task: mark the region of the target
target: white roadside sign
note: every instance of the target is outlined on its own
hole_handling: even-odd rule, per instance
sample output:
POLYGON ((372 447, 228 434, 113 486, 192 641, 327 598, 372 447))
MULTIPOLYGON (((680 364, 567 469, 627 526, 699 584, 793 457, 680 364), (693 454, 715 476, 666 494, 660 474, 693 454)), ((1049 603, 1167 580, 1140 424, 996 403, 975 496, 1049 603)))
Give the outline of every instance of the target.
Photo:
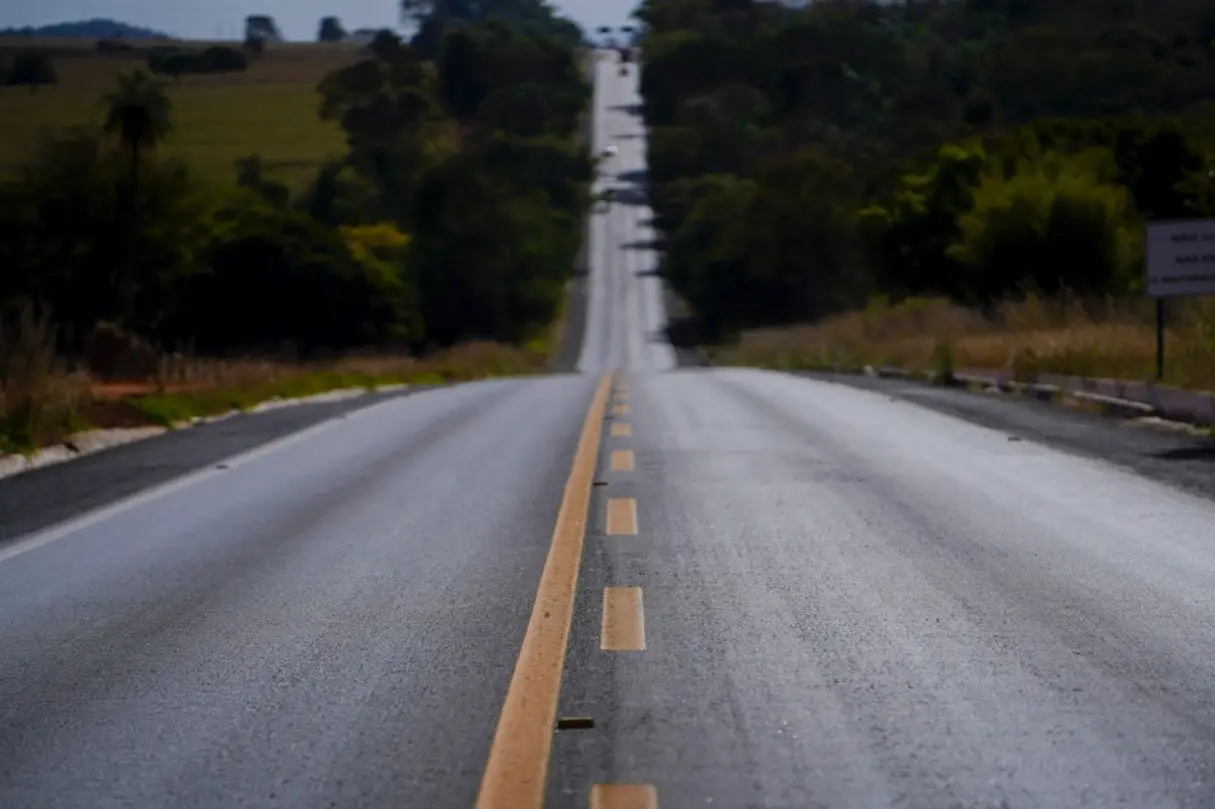
POLYGON ((1195 219, 1152 222, 1147 225, 1145 250, 1148 296, 1157 297, 1215 295, 1215 219, 1195 219))

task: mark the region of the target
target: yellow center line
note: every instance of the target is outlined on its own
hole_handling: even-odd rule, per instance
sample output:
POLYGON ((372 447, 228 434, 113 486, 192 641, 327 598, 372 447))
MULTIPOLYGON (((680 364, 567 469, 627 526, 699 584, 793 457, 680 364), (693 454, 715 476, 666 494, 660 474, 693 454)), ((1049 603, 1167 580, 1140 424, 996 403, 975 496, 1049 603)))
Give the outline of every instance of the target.
POLYGON ((629 437, 632 435, 631 426, 629 423, 621 422, 614 422, 611 426, 611 437, 629 437))
POLYGON ((612 416, 627 416, 629 413, 629 406, 625 403, 617 403, 612 409, 612 416))
POLYGON ((638 526, 636 507, 636 500, 632 498, 609 498, 607 503, 606 522, 606 534, 611 535, 636 535, 638 531, 638 526))
POLYGON ((603 593, 601 636, 600 649, 606 651, 644 651, 646 647, 644 610, 642 587, 606 587, 603 593))
POLYGON ((562 674, 572 618, 575 595, 606 404, 613 374, 609 372, 601 379, 587 414, 564 492, 533 607, 492 742, 476 803, 476 809, 542 809, 562 674))
POLYGON ((654 786, 647 784, 595 784, 592 788, 590 803, 591 809, 658 809, 657 793, 654 786))
POLYGON ((634 455, 632 450, 612 450, 610 457, 610 470, 624 472, 633 471, 634 467, 634 455))

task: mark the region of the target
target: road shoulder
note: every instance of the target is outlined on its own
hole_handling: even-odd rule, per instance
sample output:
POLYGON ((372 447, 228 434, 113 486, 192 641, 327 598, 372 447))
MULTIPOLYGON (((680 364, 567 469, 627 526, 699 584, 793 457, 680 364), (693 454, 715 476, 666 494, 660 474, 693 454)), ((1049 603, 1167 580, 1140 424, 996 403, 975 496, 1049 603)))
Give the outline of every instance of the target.
POLYGON ((64 463, 34 469, 0 481, 0 545, 128 497, 143 490, 187 474, 331 419, 398 397, 415 394, 441 386, 415 386, 408 389, 376 393, 336 401, 320 402, 238 415, 231 418, 182 429, 78 457, 64 463))
POLYGON ((1081 455, 1113 463, 1145 476, 1215 500, 1215 441, 1183 432, 1173 431, 1132 419, 1122 419, 1069 409, 1059 405, 1007 394, 980 393, 962 389, 940 387, 906 380, 816 372, 801 372, 795 376, 868 390, 900 400, 914 403, 976 424, 1007 433, 1010 440, 1034 441, 1081 455))

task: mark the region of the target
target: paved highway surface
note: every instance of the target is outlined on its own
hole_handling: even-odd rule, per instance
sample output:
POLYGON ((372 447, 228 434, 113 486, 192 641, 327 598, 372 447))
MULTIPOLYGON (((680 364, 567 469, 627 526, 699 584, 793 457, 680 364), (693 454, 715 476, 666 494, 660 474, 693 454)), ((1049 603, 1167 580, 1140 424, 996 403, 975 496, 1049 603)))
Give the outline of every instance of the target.
POLYGON ((676 367, 676 354, 665 339, 666 318, 662 284, 656 273, 658 258, 653 246, 655 234, 651 224, 652 214, 646 199, 646 139, 639 108, 637 64, 627 64, 627 76, 620 76, 616 56, 605 53, 596 64, 593 145, 596 155, 612 144, 619 153, 602 161, 599 188, 615 190, 615 201, 601 206, 591 218, 588 249, 591 269, 588 287, 588 314, 578 371, 600 373, 614 369, 641 372, 664 371, 676 367))
MULTIPOLYGON (((844 384, 754 370, 669 370, 672 357, 646 335, 663 315, 627 268, 635 223, 604 232, 591 271, 591 333, 581 375, 483 382, 352 404, 238 418, 0 483, 0 807, 503 807, 717 807, 779 809, 814 807, 1209 807, 1215 805, 1215 508, 1208 496, 1210 452, 1195 441, 1049 408, 879 381, 844 384)), ((612 65, 599 73, 600 99, 631 98, 634 78, 618 79, 612 65)), ((637 125, 609 111, 599 129, 637 125)))

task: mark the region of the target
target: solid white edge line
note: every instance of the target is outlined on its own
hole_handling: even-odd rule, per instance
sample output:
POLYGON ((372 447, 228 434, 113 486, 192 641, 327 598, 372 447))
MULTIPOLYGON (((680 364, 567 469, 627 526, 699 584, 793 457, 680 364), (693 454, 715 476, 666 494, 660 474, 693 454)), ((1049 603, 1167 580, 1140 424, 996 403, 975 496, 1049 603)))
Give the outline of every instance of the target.
POLYGON ((218 459, 199 469, 93 510, 53 526, 5 542, 5 547, 0 548, 0 563, 4 562, 98 524, 147 503, 205 481, 320 434, 352 416, 362 416, 390 404, 395 404, 408 397, 393 397, 391 399, 331 417, 319 423, 232 456, 218 459))

